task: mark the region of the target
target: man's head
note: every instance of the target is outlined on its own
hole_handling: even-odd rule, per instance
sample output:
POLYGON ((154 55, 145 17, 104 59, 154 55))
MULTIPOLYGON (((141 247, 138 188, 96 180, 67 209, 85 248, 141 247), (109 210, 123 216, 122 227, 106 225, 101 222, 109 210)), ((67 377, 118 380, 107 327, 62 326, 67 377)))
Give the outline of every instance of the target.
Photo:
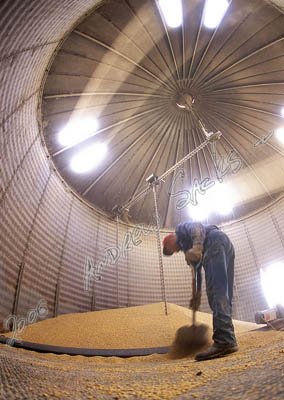
POLYGON ((166 236, 163 241, 163 254, 167 256, 171 256, 174 253, 180 251, 180 247, 176 241, 176 234, 174 233, 166 236))

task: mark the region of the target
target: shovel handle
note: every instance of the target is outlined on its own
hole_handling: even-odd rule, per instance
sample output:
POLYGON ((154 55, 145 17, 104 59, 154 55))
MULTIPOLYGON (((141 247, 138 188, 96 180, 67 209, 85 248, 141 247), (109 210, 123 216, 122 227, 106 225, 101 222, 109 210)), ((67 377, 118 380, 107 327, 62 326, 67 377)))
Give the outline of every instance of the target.
MULTIPOLYGON (((192 265, 192 299, 194 299, 196 294, 197 280, 197 268, 192 265)), ((192 325, 194 325, 195 327, 196 319, 196 311, 193 307, 192 314, 192 325)))
POLYGON ((194 298, 196 294, 197 284, 197 277, 196 270, 193 266, 192 271, 192 297, 194 298))
MULTIPOLYGON (((196 295, 197 291, 197 271, 200 266, 202 263, 202 258, 197 265, 193 265, 192 263, 192 298, 194 299, 196 295)), ((196 320, 196 310, 193 309, 192 316, 192 325, 195 326, 196 320)))

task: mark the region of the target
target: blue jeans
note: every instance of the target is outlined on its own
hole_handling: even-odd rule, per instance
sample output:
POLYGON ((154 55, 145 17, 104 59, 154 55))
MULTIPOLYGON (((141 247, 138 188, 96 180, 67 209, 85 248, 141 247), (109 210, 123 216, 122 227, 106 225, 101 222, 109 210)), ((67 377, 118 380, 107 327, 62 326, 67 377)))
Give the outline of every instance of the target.
POLYGON ((226 234, 219 230, 213 230, 207 234, 204 249, 203 265, 205 270, 206 290, 210 307, 213 312, 213 338, 215 346, 233 346, 237 344, 232 321, 232 302, 233 294, 234 272, 234 264, 235 254, 233 245, 226 234))

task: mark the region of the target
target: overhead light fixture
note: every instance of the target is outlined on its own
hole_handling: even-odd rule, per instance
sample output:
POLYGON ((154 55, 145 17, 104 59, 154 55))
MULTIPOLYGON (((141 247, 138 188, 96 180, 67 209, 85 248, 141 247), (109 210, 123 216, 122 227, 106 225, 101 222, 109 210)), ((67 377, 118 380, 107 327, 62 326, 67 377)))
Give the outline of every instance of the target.
POLYGON ((167 25, 172 28, 175 28, 181 25, 183 16, 182 9, 182 1, 180 0, 159 0, 159 4, 165 19, 167 25))
POLYGON ((264 269, 260 269, 261 281, 262 286, 264 294, 268 304, 271 308, 276 306, 278 304, 284 305, 284 292, 283 288, 284 272, 284 262, 278 262, 269 266, 264 269))
POLYGON ((107 150, 107 146, 103 143, 96 143, 83 150, 73 157, 71 161, 70 166, 73 172, 80 173, 85 173, 90 171, 96 167, 101 161, 105 155, 107 150))
POLYGON ((220 183, 216 181, 214 186, 210 187, 206 193, 202 194, 196 193, 196 200, 197 204, 196 206, 191 204, 188 207, 189 213, 192 219, 201 221, 207 219, 210 214, 214 212, 223 215, 227 215, 231 214, 233 210, 235 194, 230 185, 226 183, 220 183))
POLYGON ((216 28, 220 23, 226 12, 229 6, 229 1, 227 0, 206 0, 205 10, 204 25, 208 28, 213 29, 211 28, 216 28))
POLYGON ((212 209, 222 215, 228 215, 232 212, 233 208, 234 201, 235 195, 234 197, 234 192, 231 186, 226 183, 222 183, 216 182, 216 183, 213 188, 209 190, 208 195, 208 200, 212 206, 212 209))
POLYGON ((195 206, 192 205, 188 207, 189 213, 189 214, 194 221, 205 221, 208 217, 210 213, 210 208, 208 208, 206 204, 201 204, 200 202, 195 206))
POLYGON ((281 112, 281 116, 283 116, 284 118, 284 107, 282 107, 281 112))
POLYGON ((207 219, 210 214, 212 210, 208 195, 211 188, 210 189, 209 187, 208 192, 201 194, 197 190, 194 194, 194 189, 190 190, 191 195, 196 201, 196 205, 192 204, 191 203, 188 207, 188 211, 191 217, 194 221, 203 221, 207 219))
POLYGON ((76 119, 70 122, 60 131, 58 135, 58 139, 60 144, 65 147, 74 145, 79 143, 85 140, 94 134, 98 127, 98 121, 94 118, 79 118, 81 119, 76 119))
POLYGON ((284 127, 280 127, 282 128, 278 128, 275 132, 275 135, 279 141, 283 142, 284 144, 284 127))

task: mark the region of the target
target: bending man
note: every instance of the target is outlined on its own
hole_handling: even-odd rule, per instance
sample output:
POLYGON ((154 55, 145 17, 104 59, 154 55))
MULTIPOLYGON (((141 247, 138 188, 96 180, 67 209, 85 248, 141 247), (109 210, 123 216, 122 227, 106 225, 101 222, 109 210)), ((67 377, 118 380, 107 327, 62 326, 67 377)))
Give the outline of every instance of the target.
MULTIPOLYGON (((205 351, 196 355, 195 359, 199 361, 220 357, 238 350, 232 319, 232 305, 234 274, 234 262, 235 254, 233 245, 228 236, 224 233, 215 225, 206 225, 199 223, 193 223, 185 222, 177 226, 175 232, 165 237, 163 243, 163 254, 169 256, 182 250, 185 254, 185 259, 188 265, 197 266, 199 263, 204 266, 208 301, 213 314, 213 345, 205 351)), ((191 307, 196 310, 200 307, 201 293, 201 265, 197 272, 197 289, 195 297, 191 301, 191 307)))

